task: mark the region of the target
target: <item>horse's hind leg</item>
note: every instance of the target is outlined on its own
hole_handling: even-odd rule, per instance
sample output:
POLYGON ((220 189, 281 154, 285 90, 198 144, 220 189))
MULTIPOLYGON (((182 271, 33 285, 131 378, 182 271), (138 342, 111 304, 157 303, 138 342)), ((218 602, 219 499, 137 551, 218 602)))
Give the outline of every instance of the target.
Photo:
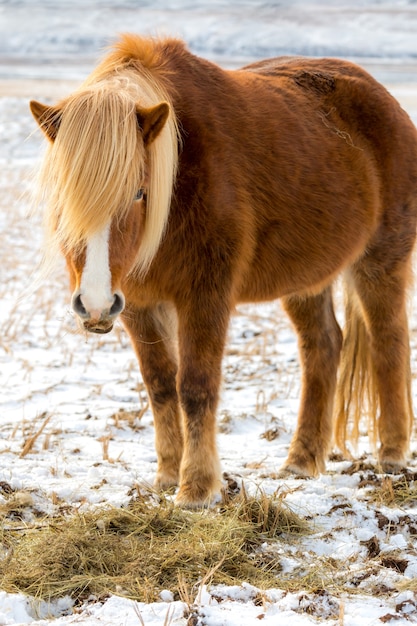
POLYGON ((395 471, 404 465, 408 448, 413 416, 410 392, 410 364, 409 341, 406 308, 406 291, 411 271, 411 259, 406 257, 408 245, 404 242, 401 253, 406 259, 398 260, 392 248, 389 254, 382 255, 380 250, 370 248, 365 257, 352 268, 352 278, 361 303, 365 323, 369 336, 372 362, 376 383, 376 392, 379 403, 380 413, 378 423, 378 432, 380 443, 379 458, 384 470, 395 471))
POLYGON ((183 441, 180 410, 176 386, 177 362, 176 358, 175 331, 172 327, 169 311, 160 306, 156 309, 127 309, 123 315, 123 322, 129 334, 138 357, 142 374, 150 400, 154 417, 155 441, 158 463, 155 485, 156 489, 164 489, 178 484, 180 467, 183 451, 183 441))
POLYGON ((339 360, 342 343, 342 334, 334 314, 331 292, 331 288, 327 288, 318 296, 290 296, 283 300, 284 307, 289 315, 298 334, 300 355, 302 368, 302 395, 297 427, 290 448, 288 457, 282 469, 305 476, 315 476, 324 470, 332 438, 332 419, 333 405, 339 360))

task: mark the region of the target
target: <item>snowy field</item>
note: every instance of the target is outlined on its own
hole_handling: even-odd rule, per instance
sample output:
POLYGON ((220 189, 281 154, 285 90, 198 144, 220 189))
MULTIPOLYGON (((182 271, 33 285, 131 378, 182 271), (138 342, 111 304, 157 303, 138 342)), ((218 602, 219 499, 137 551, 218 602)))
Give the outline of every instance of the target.
MULTIPOLYGON (((413 0, 348 2, 202 0, 85 2, 5 1, 0 1, 0 323, 2 330, 0 338, 0 510, 18 508, 23 522, 30 525, 36 514, 51 515, 64 504, 71 510, 127 504, 133 491, 151 486, 156 470, 152 418, 134 355, 121 325, 105 337, 79 335, 69 307, 69 293, 63 264, 32 293, 42 241, 41 216, 28 217, 31 173, 40 157, 42 142, 28 109, 28 98, 51 101, 68 93, 92 68, 101 51, 120 31, 163 32, 184 37, 193 51, 229 67, 263 57, 281 54, 333 55, 357 60, 384 82, 417 124, 417 4, 413 0)), ((337 624, 351 626, 417 623, 417 445, 414 431, 408 476, 392 480, 376 473, 370 443, 363 435, 356 457, 361 459, 355 473, 350 462, 333 457, 326 473, 315 480, 277 480, 277 471, 285 458, 296 421, 300 379, 295 338, 278 304, 242 307, 232 321, 224 364, 224 382, 219 415, 219 445, 223 470, 253 493, 259 488, 270 494, 284 489, 287 504, 310 523, 311 534, 277 541, 274 548, 281 562, 283 576, 306 581, 310 574, 320 580, 315 589, 282 590, 279 585, 263 594, 262 604, 249 579, 234 587, 205 586, 195 579, 191 606, 172 597, 168 589, 156 604, 133 602, 116 595, 72 609, 69 598, 51 605, 0 590, 0 624, 71 624, 121 626, 152 625, 225 626, 337 624), (402 479, 415 498, 390 498, 402 479)), ((411 326, 414 403, 417 407, 417 299, 415 295, 411 326)))

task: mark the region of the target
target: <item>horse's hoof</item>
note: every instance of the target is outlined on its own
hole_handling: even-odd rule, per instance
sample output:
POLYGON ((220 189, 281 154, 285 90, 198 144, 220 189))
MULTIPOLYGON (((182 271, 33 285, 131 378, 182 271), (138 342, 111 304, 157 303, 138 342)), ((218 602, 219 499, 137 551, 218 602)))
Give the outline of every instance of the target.
POLYGON ((315 477, 297 466, 284 464, 278 471, 277 476, 278 479, 310 479, 315 477))
POLYGON ((398 447, 397 449, 393 447, 389 448, 382 446, 379 452, 379 464, 382 472, 389 474, 398 474, 403 472, 406 468, 405 456, 402 451, 398 447))
POLYGON ((386 460, 381 460, 379 464, 382 472, 388 474, 399 474, 403 473, 406 469, 406 464, 403 462, 394 461, 386 460))
POLYGON ((288 475, 296 476, 304 478, 316 478, 325 471, 325 464, 311 455, 303 451, 301 454, 291 453, 280 469, 280 471, 285 473, 288 475))
POLYGON ((214 492, 204 493, 200 490, 196 490, 192 488, 181 487, 175 499, 175 504, 181 508, 194 510, 211 508, 222 500, 220 492, 214 492))
POLYGON ((154 489, 157 491, 172 491, 178 486, 179 480, 177 475, 168 474, 166 473, 158 472, 155 479, 154 484, 154 489))

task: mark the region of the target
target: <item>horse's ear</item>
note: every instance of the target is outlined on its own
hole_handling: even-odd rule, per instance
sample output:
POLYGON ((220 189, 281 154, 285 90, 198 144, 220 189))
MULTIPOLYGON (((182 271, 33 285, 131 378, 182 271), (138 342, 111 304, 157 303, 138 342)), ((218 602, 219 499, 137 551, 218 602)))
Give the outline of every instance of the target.
POLYGON ((154 107, 146 108, 136 105, 136 113, 139 126, 142 132, 143 140, 145 145, 149 145, 154 141, 161 131, 166 122, 169 115, 170 108, 167 102, 162 102, 154 107))
POLYGON ((30 109, 35 119, 46 136, 51 141, 55 140, 60 123, 61 113, 60 109, 43 104, 34 100, 30 101, 30 109))

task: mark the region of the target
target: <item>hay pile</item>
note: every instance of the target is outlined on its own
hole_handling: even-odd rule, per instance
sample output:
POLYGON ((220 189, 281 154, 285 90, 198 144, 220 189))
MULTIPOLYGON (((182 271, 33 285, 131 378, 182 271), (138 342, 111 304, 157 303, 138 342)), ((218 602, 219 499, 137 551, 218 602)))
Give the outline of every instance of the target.
POLYGON ((272 548, 278 537, 306 531, 306 523, 285 505, 283 495, 252 497, 243 492, 217 510, 187 511, 177 508, 168 499, 162 499, 158 505, 146 498, 138 498, 125 508, 107 508, 85 513, 80 512, 44 519, 37 524, 27 525, 14 521, 9 508, 4 511, 1 537, 3 556, 0 562, 0 588, 8 592, 22 592, 31 596, 48 600, 68 595, 78 603, 93 595, 99 599, 109 594, 117 594, 141 601, 150 602, 156 600, 163 589, 170 589, 177 598, 183 598, 202 582, 232 585, 247 581, 264 590, 279 584, 280 560, 272 548), (264 541, 272 547, 265 550, 264 541))

